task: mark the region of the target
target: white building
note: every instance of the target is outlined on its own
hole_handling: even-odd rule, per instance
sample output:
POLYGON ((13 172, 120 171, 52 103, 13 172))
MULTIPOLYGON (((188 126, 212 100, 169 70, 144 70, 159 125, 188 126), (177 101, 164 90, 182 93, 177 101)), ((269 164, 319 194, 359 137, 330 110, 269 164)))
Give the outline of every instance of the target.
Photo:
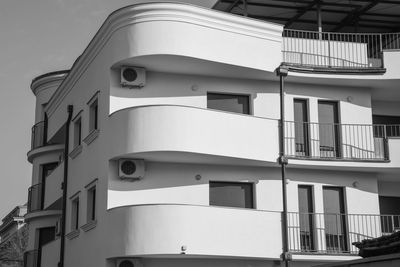
POLYGON ((153 3, 125 7, 111 14, 70 70, 45 74, 34 79, 31 88, 37 99, 31 149, 27 158, 33 165, 32 186, 29 190, 28 214, 24 217, 29 224, 29 242, 25 260, 26 267, 67 266, 147 267, 164 266, 280 266, 286 240, 290 266, 306 266, 357 258, 357 249, 350 243, 394 231, 399 227, 400 171, 400 133, 399 49, 398 34, 366 35, 310 33, 284 29, 281 25, 184 4, 153 3), (284 235, 284 224, 282 183, 287 186, 287 240, 284 235), (280 88, 284 96, 284 138, 280 139, 280 88), (280 157, 280 140, 284 141, 284 157, 280 157), (284 168, 286 184, 281 182, 284 168))

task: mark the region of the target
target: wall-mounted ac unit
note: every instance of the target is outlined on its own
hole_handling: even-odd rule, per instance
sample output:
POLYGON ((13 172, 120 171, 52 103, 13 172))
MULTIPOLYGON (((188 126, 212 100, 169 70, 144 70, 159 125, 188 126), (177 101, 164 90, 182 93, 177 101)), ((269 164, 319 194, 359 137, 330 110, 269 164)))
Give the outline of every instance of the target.
POLYGON ((116 267, 143 267, 142 261, 139 259, 118 259, 116 262, 116 267))
POLYGON ((138 180, 144 178, 145 172, 145 164, 144 160, 140 159, 120 159, 118 162, 118 170, 119 168, 118 174, 121 179, 125 179, 138 180))
POLYGON ((146 80, 146 70, 143 68, 139 67, 127 66, 123 66, 122 68, 121 66, 120 80, 121 86, 131 88, 141 88, 145 86, 146 80))

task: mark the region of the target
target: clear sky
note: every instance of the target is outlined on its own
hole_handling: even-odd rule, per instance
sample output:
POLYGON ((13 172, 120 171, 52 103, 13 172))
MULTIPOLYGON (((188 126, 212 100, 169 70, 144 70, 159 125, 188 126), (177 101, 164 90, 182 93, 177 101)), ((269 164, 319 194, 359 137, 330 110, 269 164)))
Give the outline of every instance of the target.
MULTIPOLYGON (((31 182, 31 165, 27 160, 26 155, 30 148, 31 128, 34 123, 34 112, 35 98, 30 89, 31 80, 35 77, 44 73, 70 68, 75 59, 81 54, 108 15, 113 11, 121 7, 140 2, 149 2, 151 1, 119 0, 0 0, 0 134, 0 220, 16 206, 27 202, 28 188, 31 182)), ((180 0, 184 2, 211 7, 216 0, 180 0)))

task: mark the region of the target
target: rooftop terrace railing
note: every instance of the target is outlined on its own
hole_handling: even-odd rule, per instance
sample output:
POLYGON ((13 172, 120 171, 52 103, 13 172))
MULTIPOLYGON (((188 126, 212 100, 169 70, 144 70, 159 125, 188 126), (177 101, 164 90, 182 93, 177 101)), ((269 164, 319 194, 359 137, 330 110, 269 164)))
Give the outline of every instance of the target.
POLYGON ((389 159, 388 148, 387 146, 389 137, 400 137, 400 125, 384 125, 350 124, 336 124, 301 122, 285 121, 285 135, 286 149, 285 154, 289 157, 319 159, 338 159, 383 161, 389 159))
POLYGON ((283 55, 283 62, 290 65, 326 68, 349 69, 360 69, 383 68, 383 57, 382 52, 385 50, 395 50, 400 49, 400 33, 371 34, 367 33, 345 33, 305 31, 286 29, 283 32, 283 45, 282 49, 283 55))
POLYGON ((289 248, 291 252, 302 253, 342 254, 358 254, 358 249, 352 243, 381 236, 390 234, 400 229, 400 215, 373 215, 351 214, 306 213, 288 212, 288 219, 289 248))

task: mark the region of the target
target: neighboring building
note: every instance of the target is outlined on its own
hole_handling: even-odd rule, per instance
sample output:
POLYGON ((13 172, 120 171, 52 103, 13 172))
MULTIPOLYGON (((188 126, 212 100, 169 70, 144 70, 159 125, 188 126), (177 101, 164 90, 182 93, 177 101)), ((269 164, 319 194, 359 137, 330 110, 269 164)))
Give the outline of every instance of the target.
POLYGON ((395 232, 390 235, 386 235, 376 238, 363 240, 363 241, 354 243, 355 246, 360 249, 359 254, 363 259, 334 263, 321 265, 320 267, 395 267, 400 266, 400 232, 395 232))
POLYGON ((96 266, 112 267, 199 266, 279 266, 282 251, 292 266, 309 266, 359 258, 353 242, 390 233, 399 228, 400 180, 400 89, 400 39, 398 34, 330 34, 289 30, 280 25, 190 5, 169 3, 149 3, 122 8, 111 14, 70 70, 45 74, 34 79, 31 88, 36 97, 35 123, 32 133, 32 148, 28 153, 28 160, 33 164, 32 185, 29 191, 28 213, 25 218, 29 225, 29 241, 25 259, 26 266, 96 266), (283 94, 284 131, 280 131, 280 88, 283 94), (287 221, 282 214, 287 202, 287 221), (287 198, 282 197, 286 188, 287 198))
POLYGON ((26 205, 22 205, 16 207, 2 219, 2 223, 0 226, 0 266, 5 267, 18 266, 22 266, 23 260, 23 254, 25 250, 27 242, 27 232, 26 225, 24 221, 24 216, 26 213, 27 209, 26 205))

